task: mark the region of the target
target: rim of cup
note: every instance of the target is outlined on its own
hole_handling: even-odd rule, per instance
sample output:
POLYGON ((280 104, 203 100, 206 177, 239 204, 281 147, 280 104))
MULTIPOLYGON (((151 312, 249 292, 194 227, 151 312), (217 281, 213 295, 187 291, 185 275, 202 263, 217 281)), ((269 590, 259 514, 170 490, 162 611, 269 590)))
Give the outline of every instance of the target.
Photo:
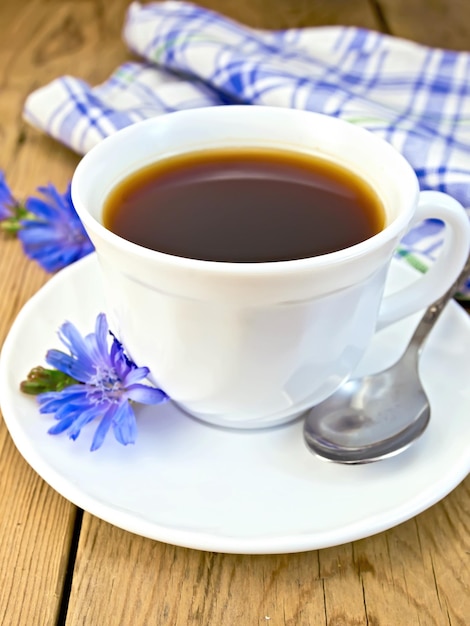
MULTIPOLYGON (((359 259, 392 239, 397 238, 408 226, 417 201, 419 186, 416 174, 407 160, 385 140, 362 128, 340 119, 319 113, 288 108, 245 105, 231 105, 216 107, 205 107, 168 113, 158 117, 137 122, 103 139, 82 158, 73 174, 71 186, 72 201, 81 220, 87 230, 93 232, 108 244, 134 256, 172 265, 176 267, 237 274, 264 274, 282 271, 300 271, 340 264, 352 259, 359 259), (93 216, 87 207, 88 201, 83 189, 88 184, 87 180, 98 164, 105 162, 108 153, 120 150, 127 140, 138 134, 147 133, 151 128, 163 126, 167 118, 176 123, 178 118, 192 118, 195 123, 209 115, 211 119, 220 118, 252 115, 256 116, 267 113, 278 118, 302 118, 306 121, 330 124, 355 136, 358 141, 366 141, 386 157, 394 161, 393 175, 403 183, 403 176, 408 176, 408 183, 414 187, 409 190, 408 209, 402 211, 378 233, 354 245, 332 252, 307 258, 277 261, 237 263, 196 259, 178 256, 143 247, 112 232, 93 216)), ((120 180, 161 158, 203 149, 222 147, 200 145, 171 154, 155 152, 155 157, 128 167, 126 173, 120 180)), ((313 156, 328 158, 348 169, 348 165, 325 153, 312 149, 313 156)), ((250 147, 266 147, 266 141, 260 139, 250 144, 250 147)), ((276 146, 287 151, 295 150, 295 143, 286 147, 276 146)), ((370 184, 367 178, 353 168, 349 168, 370 184)), ((108 195, 115 185, 110 185, 104 197, 108 195)), ((275 148, 276 142, 267 142, 275 148)), ((380 193, 376 191, 383 204, 380 193)), ((309 151, 302 147, 304 153, 309 151)))

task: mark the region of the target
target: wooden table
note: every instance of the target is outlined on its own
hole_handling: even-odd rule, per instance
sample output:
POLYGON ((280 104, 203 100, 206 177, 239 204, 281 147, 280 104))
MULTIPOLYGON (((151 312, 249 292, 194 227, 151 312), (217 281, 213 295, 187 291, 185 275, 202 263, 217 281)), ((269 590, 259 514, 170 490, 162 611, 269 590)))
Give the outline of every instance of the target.
MULTIPOLYGON (((160 543, 125 532, 77 508, 53 491, 19 455, 2 421, 0 428, 0 478, 1 490, 0 535, 0 622, 6 626, 79 625, 185 626, 189 625, 246 626, 264 624, 297 626, 328 625, 421 626, 470 624, 470 477, 441 502, 404 524, 375 536, 342 546, 299 554, 272 556, 240 556, 201 552, 160 543)), ((21 119, 22 102, 29 91, 67 72, 96 84, 129 55, 119 36, 128 0, 0 0, 0 165, 17 195, 25 197, 48 180, 64 190, 79 157, 57 143, 28 127, 21 119)), ((207 0, 199 2, 253 26, 269 28, 327 24, 357 25, 411 38, 425 44, 470 50, 470 22, 467 0, 234 0, 207 0)), ((0 336, 2 342, 20 308, 49 278, 39 267, 24 257, 16 240, 0 240, 1 301, 0 306, 0 336)))

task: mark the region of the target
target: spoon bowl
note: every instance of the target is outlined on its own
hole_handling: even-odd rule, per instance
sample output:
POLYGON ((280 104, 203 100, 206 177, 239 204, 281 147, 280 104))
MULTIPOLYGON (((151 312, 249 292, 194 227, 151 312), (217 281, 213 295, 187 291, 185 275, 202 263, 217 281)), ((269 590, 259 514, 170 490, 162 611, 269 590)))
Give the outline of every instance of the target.
POLYGON ((402 373, 402 368, 397 365, 381 373, 349 381, 342 386, 332 397, 312 409, 306 421, 304 428, 305 441, 310 449, 323 457, 333 461, 352 464, 365 463, 393 456, 404 450, 423 433, 428 424, 431 413, 428 399, 417 376, 401 381, 400 389, 389 402, 384 403, 384 396, 389 388, 397 383, 397 379, 402 373))
POLYGON ((431 408, 419 376, 419 359, 424 343, 446 305, 470 273, 470 256, 459 277, 444 295, 427 309, 416 329, 404 353, 397 363, 382 372, 347 381, 331 396, 310 410, 304 424, 304 439, 307 446, 313 453, 328 460, 348 464, 362 464, 393 456, 403 451, 425 431, 431 416, 431 408))

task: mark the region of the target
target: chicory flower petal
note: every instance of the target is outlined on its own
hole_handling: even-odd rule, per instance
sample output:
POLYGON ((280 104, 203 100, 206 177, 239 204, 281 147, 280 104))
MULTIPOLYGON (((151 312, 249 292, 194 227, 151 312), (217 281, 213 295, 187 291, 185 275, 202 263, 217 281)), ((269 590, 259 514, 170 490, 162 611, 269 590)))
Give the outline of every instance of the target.
POLYGON ((21 220, 18 235, 23 247, 24 252, 31 258, 37 261, 47 272, 55 272, 92 252, 94 248, 76 212, 72 202, 69 185, 65 194, 61 195, 53 185, 38 188, 44 199, 33 197, 27 199, 25 206, 29 218, 21 220))

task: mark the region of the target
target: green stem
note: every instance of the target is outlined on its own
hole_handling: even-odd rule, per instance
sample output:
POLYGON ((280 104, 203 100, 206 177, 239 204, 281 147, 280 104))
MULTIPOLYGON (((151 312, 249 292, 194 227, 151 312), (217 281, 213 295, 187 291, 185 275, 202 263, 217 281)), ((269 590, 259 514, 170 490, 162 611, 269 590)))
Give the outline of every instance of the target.
POLYGON ((47 369, 41 366, 39 366, 32 369, 25 380, 20 383, 20 390, 24 393, 31 395, 36 395, 50 391, 61 391, 68 386, 79 383, 78 381, 64 373, 58 370, 52 369, 47 369))
POLYGON ((0 229, 8 235, 11 236, 15 236, 22 227, 21 221, 24 220, 36 219, 35 215, 27 210, 22 204, 18 203, 12 207, 13 215, 7 218, 0 222, 0 229))

